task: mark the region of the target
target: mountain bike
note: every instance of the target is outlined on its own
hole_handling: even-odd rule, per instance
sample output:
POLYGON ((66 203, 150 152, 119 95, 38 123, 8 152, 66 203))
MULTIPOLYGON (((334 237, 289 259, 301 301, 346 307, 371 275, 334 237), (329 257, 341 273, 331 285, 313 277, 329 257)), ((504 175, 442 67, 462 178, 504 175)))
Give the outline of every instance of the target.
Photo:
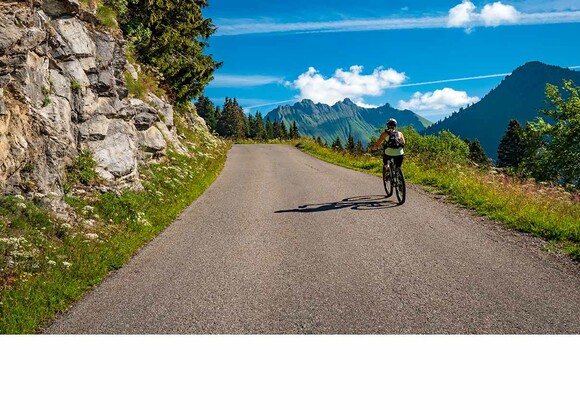
POLYGON ((394 189, 399 205, 401 205, 405 202, 406 198, 406 187, 404 175, 402 170, 400 167, 396 167, 392 158, 389 158, 383 168, 383 183, 387 198, 392 196, 394 189))

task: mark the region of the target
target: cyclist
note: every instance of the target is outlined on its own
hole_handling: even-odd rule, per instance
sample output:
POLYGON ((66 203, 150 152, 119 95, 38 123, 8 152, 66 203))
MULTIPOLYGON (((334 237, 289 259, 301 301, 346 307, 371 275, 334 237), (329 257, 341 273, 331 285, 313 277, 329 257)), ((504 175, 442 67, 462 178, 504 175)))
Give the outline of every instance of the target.
POLYGON ((405 140, 403 134, 397 130, 397 122, 393 117, 387 121, 387 128, 380 136, 377 142, 372 148, 373 151, 377 150, 383 143, 384 147, 382 154, 383 165, 387 164, 388 160, 392 158, 396 167, 400 168, 403 162, 404 154, 403 146, 405 145, 405 140))

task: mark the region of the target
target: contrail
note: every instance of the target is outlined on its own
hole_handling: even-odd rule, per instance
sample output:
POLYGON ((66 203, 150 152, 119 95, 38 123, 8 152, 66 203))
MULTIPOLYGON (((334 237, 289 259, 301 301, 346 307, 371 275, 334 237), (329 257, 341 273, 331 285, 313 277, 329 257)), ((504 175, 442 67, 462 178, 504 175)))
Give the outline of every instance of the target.
POLYGON ((445 83, 450 82, 466 81, 473 80, 490 78, 499 77, 504 77, 512 73, 502 73, 500 74, 494 74, 478 76, 471 77, 457 78, 453 79, 439 80, 424 82, 406 84, 394 85, 385 88, 395 88, 426 85, 445 83))
MULTIPOLYGON (((468 81, 491 78, 500 77, 504 77, 509 75, 512 73, 501 73, 499 74, 495 74, 476 76, 459 78, 421 82, 405 84, 393 85, 385 87, 390 89, 394 88, 398 88, 416 86, 428 85, 446 83, 451 82, 468 81)), ((269 103, 243 107, 243 109, 250 109, 286 103, 300 101, 296 98, 294 99, 286 100, 269 103)), ((576 69, 580 68, 580 66, 571 66, 567 69, 576 69)))

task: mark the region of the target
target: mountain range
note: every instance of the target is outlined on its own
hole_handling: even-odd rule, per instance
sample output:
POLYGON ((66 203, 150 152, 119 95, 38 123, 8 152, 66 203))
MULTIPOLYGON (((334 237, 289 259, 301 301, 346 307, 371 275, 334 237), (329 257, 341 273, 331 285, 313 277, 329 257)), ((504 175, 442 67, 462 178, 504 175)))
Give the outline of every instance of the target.
POLYGON ((562 87, 563 80, 572 80, 576 85, 580 85, 580 72, 535 61, 524 64, 503 79, 501 83, 478 102, 453 114, 449 117, 434 124, 422 131, 423 134, 435 134, 442 130, 448 130, 464 139, 479 140, 487 155, 495 159, 497 158, 497 149, 511 119, 516 119, 523 125, 528 121, 532 121, 536 118, 541 116, 539 109, 548 108, 545 95, 545 88, 548 83, 562 87))
POLYGON ((358 106, 348 98, 338 102, 331 106, 306 99, 291 105, 280 106, 265 115, 272 121, 284 122, 289 127, 295 120, 300 134, 320 137, 330 145, 338 137, 345 142, 349 134, 366 145, 372 135, 377 136, 377 128, 383 128, 388 118, 396 118, 400 126, 411 125, 422 134, 435 134, 443 130, 448 130, 463 139, 479 140, 487 155, 493 159, 497 159, 497 149, 511 119, 516 119, 523 125, 528 121, 532 121, 541 116, 540 110, 548 107, 545 95, 546 83, 561 86, 564 80, 572 80, 576 85, 580 85, 580 72, 536 61, 531 61, 517 68, 478 102, 456 112, 444 119, 434 123, 409 110, 399 110, 388 104, 375 108, 365 108, 358 106))
POLYGON ((305 99, 292 105, 279 106, 265 116, 272 121, 276 120, 290 126, 295 120, 299 131, 303 135, 319 137, 330 145, 338 136, 345 143, 351 133, 356 143, 359 139, 365 147, 371 136, 377 135, 376 128, 384 128, 387 120, 392 117, 397 119, 399 126, 411 125, 420 132, 432 123, 430 121, 408 110, 399 110, 388 104, 375 108, 362 108, 347 98, 331 106, 323 103, 315 103, 311 100, 305 99))

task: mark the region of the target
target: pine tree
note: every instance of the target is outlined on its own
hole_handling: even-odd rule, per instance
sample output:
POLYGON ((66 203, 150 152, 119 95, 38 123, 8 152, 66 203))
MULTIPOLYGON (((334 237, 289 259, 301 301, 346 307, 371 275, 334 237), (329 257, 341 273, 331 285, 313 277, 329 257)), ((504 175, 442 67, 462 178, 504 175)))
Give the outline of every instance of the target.
POLYGON ((296 121, 293 121, 290 131, 290 139, 299 139, 301 136, 298 130, 296 123, 296 121))
POLYGON ((356 141, 358 142, 357 143, 355 148, 355 152, 358 154, 362 154, 364 152, 364 148, 360 139, 356 141))
POLYGON ((290 139, 289 138, 289 133, 283 120, 281 120, 280 124, 282 133, 280 134, 282 135, 281 139, 284 140, 290 139))
POLYGON ((278 139, 281 141, 287 139, 287 132, 283 123, 284 122, 279 122, 275 119, 274 122, 272 126, 274 139, 278 139))
POLYGON ((266 122, 265 128, 266 130, 266 134, 267 140, 270 140, 275 138, 274 136, 274 132, 273 125, 269 117, 267 117, 266 122))
POLYGON ((316 143, 321 146, 325 145, 324 144, 324 143, 320 137, 319 135, 316 139, 316 143))
POLYGON ((354 153, 355 147, 354 139, 352 135, 353 134, 349 134, 347 141, 346 148, 347 151, 351 153, 354 153))
POLYGON ((334 149, 339 150, 343 150, 342 142, 341 141, 339 137, 337 136, 333 143, 331 147, 334 149))
POLYGON ((250 139, 256 139, 255 130, 256 126, 255 125, 255 121, 256 123, 255 117, 252 116, 252 114, 248 114, 248 120, 247 118, 248 128, 247 137, 250 139))
POLYGON ((157 68, 162 74, 165 82, 170 86, 172 94, 178 106, 189 104, 190 100, 199 96, 208 82, 212 80, 215 69, 223 65, 214 61, 211 55, 202 54, 209 38, 217 30, 211 19, 203 19, 202 8, 207 6, 207 0, 131 0, 124 2, 124 8, 121 1, 111 2, 117 10, 122 29, 131 41, 134 49, 142 62, 157 68))
POLYGON ((243 111, 237 102, 235 98, 233 100, 227 97, 226 96, 223 111, 222 111, 217 124, 217 131, 219 135, 225 138, 245 138, 247 131, 247 120, 243 111))
POLYGON ((498 147, 498 167, 517 167, 524 158, 526 151, 526 146, 524 138, 524 129, 517 120, 513 119, 509 122, 508 128, 498 147))
POLYGON ((469 158, 474 162, 479 165, 486 167, 490 165, 490 160, 485 153, 478 139, 474 139, 474 140, 469 146, 469 152, 470 150, 469 158))
POLYGON ((254 126, 254 134, 256 139, 259 140, 263 141, 267 139, 266 130, 264 123, 263 118, 260 112, 257 112, 255 117, 254 126))
POLYGON ((216 109, 212 101, 208 98, 202 95, 195 104, 196 110, 199 116, 201 116, 205 121, 210 130, 215 131, 217 127, 216 113, 216 109))
POLYGON ((218 124, 220 117, 221 119, 221 114, 222 112, 220 107, 218 106, 216 106, 215 111, 215 120, 216 126, 214 130, 216 133, 217 131, 219 135, 218 128, 218 124))

